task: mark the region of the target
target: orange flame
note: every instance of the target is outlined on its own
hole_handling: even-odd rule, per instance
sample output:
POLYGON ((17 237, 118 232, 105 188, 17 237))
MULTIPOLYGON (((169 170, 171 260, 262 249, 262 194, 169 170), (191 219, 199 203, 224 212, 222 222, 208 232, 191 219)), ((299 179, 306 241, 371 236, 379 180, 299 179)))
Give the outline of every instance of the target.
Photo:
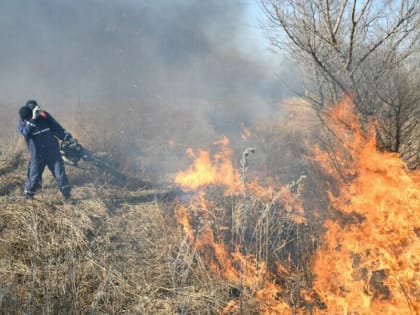
MULTIPOLYGON (((214 143, 221 147, 221 151, 211 156, 208 151, 200 150, 196 157, 191 149, 187 152, 194 159, 193 163, 186 171, 180 172, 176 175, 175 182, 185 189, 199 191, 191 197, 187 206, 181 204, 175 211, 178 222, 183 228, 191 243, 203 256, 212 271, 236 286, 245 287, 248 293, 253 296, 260 314, 281 314, 290 309, 289 305, 278 297, 283 289, 277 284, 270 282, 270 276, 265 261, 256 259, 254 255, 243 255, 239 244, 233 244, 235 250, 229 251, 225 244, 216 237, 214 230, 214 212, 219 211, 214 204, 206 199, 206 194, 203 189, 211 185, 225 185, 225 194, 243 196, 244 190, 259 199, 272 203, 282 204, 290 220, 299 223, 305 222, 302 203, 293 196, 289 187, 281 187, 276 189, 272 187, 263 187, 255 181, 244 183, 241 179, 239 171, 234 168, 231 160, 233 155, 232 150, 228 148, 229 140, 225 138, 214 143), (200 224, 192 224, 192 217, 200 217, 200 224)), ((234 314, 240 312, 240 301, 233 300, 224 307, 223 314, 234 314)), ((278 263, 278 270, 285 269, 278 263)), ((223 230, 225 228, 220 226, 216 228, 223 230)))
POLYGON ((220 145, 222 149, 221 153, 215 153, 211 159, 209 151, 199 150, 199 154, 197 158, 193 153, 192 149, 187 150, 191 157, 195 158, 193 164, 185 171, 178 173, 175 178, 175 182, 187 190, 194 190, 212 184, 224 185, 229 188, 228 192, 240 190, 241 185, 240 174, 234 168, 231 161, 232 151, 228 148, 229 142, 228 138, 225 137, 214 144, 220 145))
POLYGON ((317 160, 327 174, 335 174, 340 187, 340 195, 329 194, 332 208, 339 210, 342 215, 339 220, 329 220, 324 224, 327 229, 322 248, 318 251, 314 261, 313 270, 317 277, 314 285, 326 304, 328 311, 324 314, 418 314, 420 310, 420 244, 419 235, 420 185, 419 180, 407 172, 403 163, 396 154, 378 151, 373 133, 366 138, 360 127, 354 114, 351 99, 346 98, 330 113, 329 125, 337 137, 336 141, 346 146, 351 151, 351 158, 346 157, 337 151, 332 153, 334 157, 316 149, 317 160), (338 169, 345 176, 350 175, 356 177, 349 184, 336 174, 338 169))
POLYGON ((183 227, 185 233, 196 249, 206 252, 209 256, 207 260, 212 270, 219 274, 225 279, 234 283, 243 282, 244 285, 251 288, 257 286, 261 281, 265 274, 266 270, 264 263, 258 262, 252 257, 244 257, 237 248, 233 253, 228 251, 223 243, 216 240, 213 231, 208 224, 211 216, 208 211, 210 206, 205 198, 204 193, 200 193, 192 198, 190 202, 193 206, 191 211, 194 212, 196 208, 204 211, 201 214, 201 221, 205 224, 196 230, 191 226, 190 219, 190 209, 182 205, 176 209, 176 216, 178 221, 183 227), (242 266, 240 271, 234 266, 242 266))
MULTIPOLYGON (((334 218, 326 221, 323 242, 312 260, 312 271, 315 276, 312 289, 300 287, 298 294, 304 302, 314 306, 310 312, 314 314, 420 314, 420 224, 418 212, 420 208, 420 174, 409 173, 397 155, 378 151, 373 132, 364 132, 360 126, 350 98, 346 98, 328 113, 328 125, 335 136, 331 141, 334 150, 324 151, 315 147, 316 160, 327 175, 334 178, 339 188, 339 194, 329 193, 331 210, 335 211, 334 218)), ((264 262, 251 255, 243 255, 238 244, 230 252, 213 228, 215 212, 220 211, 207 197, 203 190, 192 197, 188 206, 180 205, 176 210, 177 219, 191 243, 203 255, 211 270, 235 285, 241 282, 252 296, 247 302, 258 306, 254 309, 260 314, 305 314, 303 309, 292 309, 283 295, 285 289, 273 281, 275 275, 271 274, 264 262), (200 226, 191 223, 193 215, 200 218, 200 226)), ((289 219, 297 223, 305 223, 303 204, 291 191, 291 186, 265 187, 256 182, 243 183, 239 174, 231 162, 232 152, 228 147, 228 138, 216 143, 221 146, 221 152, 211 156, 208 151, 200 150, 197 158, 190 149, 190 156, 196 159, 188 170, 177 174, 175 182, 187 189, 199 190, 210 185, 223 185, 230 194, 251 194, 261 200, 280 203, 285 211, 290 214, 289 219)), ((241 314, 241 301, 237 299, 229 302, 223 310, 223 314, 241 314)), ((279 262, 277 273, 288 275, 288 271, 279 262)))
MULTIPOLYGON (((224 243, 216 240, 214 233, 208 224, 211 220, 211 216, 207 210, 211 207, 205 198, 203 193, 199 193, 191 198, 191 209, 181 205, 176 210, 176 216, 178 221, 182 226, 186 234, 194 247, 201 252, 212 271, 220 276, 234 285, 238 285, 245 287, 249 294, 254 295, 258 306, 259 314, 285 314, 285 311, 291 312, 288 304, 278 298, 279 294, 283 291, 280 286, 269 281, 270 277, 264 261, 260 261, 250 254, 246 256, 241 253, 238 246, 234 252, 229 252, 224 243), (191 227, 191 213, 197 209, 204 209, 201 218, 204 225, 198 228, 191 227)), ((223 310, 221 314, 240 314, 240 300, 231 300, 223 310)), ((284 268, 280 265, 277 267, 281 270, 284 268)))

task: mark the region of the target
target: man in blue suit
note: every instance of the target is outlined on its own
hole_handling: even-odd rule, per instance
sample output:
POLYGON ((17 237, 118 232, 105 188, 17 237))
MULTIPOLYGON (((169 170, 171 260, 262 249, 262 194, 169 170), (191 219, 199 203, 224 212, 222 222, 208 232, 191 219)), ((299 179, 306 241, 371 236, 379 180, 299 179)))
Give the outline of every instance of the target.
POLYGON ((72 141, 72 137, 49 113, 41 110, 36 101, 30 100, 19 110, 20 120, 18 129, 24 137, 29 149, 30 157, 30 161, 27 181, 25 185, 24 196, 27 198, 32 198, 36 190, 41 188, 42 175, 46 165, 49 168, 57 182, 60 190, 66 200, 70 197, 70 191, 71 191, 60 152, 58 139, 65 141, 72 141))

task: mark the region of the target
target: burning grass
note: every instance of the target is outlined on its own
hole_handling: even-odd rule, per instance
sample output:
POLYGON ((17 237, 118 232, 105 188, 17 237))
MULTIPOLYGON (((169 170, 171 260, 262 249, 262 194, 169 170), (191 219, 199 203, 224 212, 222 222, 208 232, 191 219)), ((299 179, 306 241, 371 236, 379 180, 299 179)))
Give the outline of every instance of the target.
POLYGON ((325 155, 318 152, 316 159, 327 173, 335 169, 341 172, 336 181, 340 186, 340 194, 329 193, 330 205, 336 212, 336 219, 330 218, 324 223, 327 230, 323 238, 323 245, 317 252, 312 269, 317 276, 315 287, 327 303, 331 312, 340 313, 352 311, 364 314, 418 314, 420 310, 420 256, 419 237, 416 231, 420 225, 418 213, 420 206, 420 183, 417 177, 408 171, 397 155, 379 151, 372 133, 364 133, 352 114, 352 104, 350 99, 344 99, 330 114, 330 127, 338 137, 333 145, 334 149, 346 145, 346 150, 334 151, 334 159, 326 159, 325 155), (332 266, 327 263, 331 261, 336 263, 332 266))
MULTIPOLYGON (((338 186, 328 191, 329 201, 329 211, 323 211, 323 229, 312 221, 317 212, 315 208, 309 208, 303 214, 302 189, 300 179, 292 185, 269 187, 247 182, 230 164, 230 160, 216 155, 210 160, 209 154, 201 151, 188 170, 178 174, 177 181, 187 187, 200 191, 187 205, 180 206, 177 211, 178 220, 194 246, 208 262, 211 270, 237 287, 238 297, 230 300, 223 313, 236 314, 250 313, 267 314, 350 314, 418 314, 420 309, 418 228, 420 224, 418 217, 420 188, 417 176, 408 172, 397 155, 378 151, 373 135, 361 129, 357 117, 353 115, 351 99, 346 98, 327 114, 329 138, 324 150, 314 149, 314 158, 326 183, 338 186), (226 186, 220 193, 209 188, 209 179, 214 179, 214 184, 226 186), (206 168, 202 163, 210 163, 206 168), (242 185, 237 184, 241 177, 242 185)), ((223 147, 220 152, 230 152, 223 147)))
MULTIPOLYGON (((25 201, 20 197, 27 166, 21 154, 10 147, 3 150, 0 168, 0 304, 1 313, 142 314, 414 314, 420 313, 419 256, 420 224, 418 218, 419 174, 409 173, 396 155, 378 151, 372 138, 358 127, 358 120, 351 115, 351 104, 346 100, 330 114, 329 128, 337 137, 329 138, 310 161, 303 161, 302 155, 309 156, 311 150, 292 143, 278 147, 277 155, 286 154, 284 160, 267 156, 276 170, 271 178, 267 169, 257 167, 253 160, 260 152, 250 147, 243 152, 241 161, 233 162, 238 154, 231 150, 227 137, 215 143, 216 152, 190 149, 191 166, 176 174, 172 188, 145 184, 141 181, 121 183, 100 172, 66 168, 74 185, 72 202, 62 202, 52 177, 44 177, 44 186, 34 201, 25 201), (292 171, 277 168, 288 164, 290 159, 292 171), (283 174, 287 180, 282 185, 278 180, 283 174), (255 175, 262 169, 263 181, 255 175)), ((294 129, 291 136, 283 129, 271 129, 269 137, 260 143, 268 154, 268 147, 282 142, 275 135, 287 137, 292 142, 310 138, 314 134, 294 129)), ((252 131, 248 130, 245 135, 252 139, 252 131)))
MULTIPOLYGON (((318 306, 310 301, 305 301, 301 291, 310 291, 312 278, 309 260, 316 248, 316 237, 303 214, 302 204, 299 199, 303 188, 304 176, 291 185, 276 187, 264 187, 254 181, 247 181, 244 166, 241 173, 233 167, 229 158, 231 152, 227 147, 227 141, 218 141, 224 153, 210 158, 208 153, 202 151, 188 170, 177 174, 176 181, 188 189, 195 188, 197 192, 178 205, 175 212, 178 220, 192 244, 209 264, 209 268, 232 286, 230 301, 222 312, 226 314, 252 313, 265 314, 291 312, 293 308, 310 310, 318 306), (208 184, 213 180, 214 184, 208 184)), ((242 166, 247 165, 246 161, 242 161, 242 166)))

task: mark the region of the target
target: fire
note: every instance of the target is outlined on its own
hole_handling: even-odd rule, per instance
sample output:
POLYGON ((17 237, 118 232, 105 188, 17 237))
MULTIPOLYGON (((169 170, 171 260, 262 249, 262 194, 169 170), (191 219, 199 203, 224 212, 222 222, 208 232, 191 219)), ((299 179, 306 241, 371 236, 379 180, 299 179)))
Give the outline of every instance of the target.
MULTIPOLYGON (((253 296, 255 300, 250 302, 258 305, 259 314, 284 314, 283 311, 290 311, 289 305, 278 298, 279 294, 284 290, 278 285, 270 282, 270 274, 264 261, 256 259, 255 255, 246 255, 242 253, 239 245, 232 251, 228 250, 226 244, 216 238, 216 236, 209 223, 214 219, 209 210, 215 206, 205 199, 205 194, 201 192, 191 198, 190 207, 186 207, 181 204, 176 210, 176 216, 178 221, 194 247, 200 252, 212 271, 217 274, 222 278, 230 282, 234 286, 243 287, 247 295, 253 296), (200 218, 203 225, 198 228, 194 228, 191 224, 191 217, 194 216, 197 209, 201 209, 202 211, 200 218)), ((233 299, 229 302, 221 313, 223 314, 240 314, 240 300, 233 299)), ((279 270, 285 269, 280 265, 278 265, 279 270)))
MULTIPOLYGON (((188 205, 180 203, 175 210, 177 221, 182 227, 190 242, 201 254, 211 270, 222 278, 231 283, 233 287, 242 288, 241 294, 246 296, 248 303, 255 304, 259 314, 284 314, 284 310, 290 310, 290 306, 279 297, 283 290, 278 284, 274 283, 275 277, 269 269, 265 259, 257 258, 254 252, 248 253, 245 248, 244 241, 226 240, 226 235, 242 235, 237 231, 243 228, 247 204, 262 203, 262 210, 267 211, 279 203, 284 212, 284 219, 297 224, 305 222, 301 200, 296 199, 288 186, 263 186, 255 181, 245 182, 239 170, 234 168, 232 161, 233 151, 228 147, 229 141, 226 137, 214 143, 220 147, 220 151, 211 156, 208 151, 199 150, 197 156, 192 149, 188 150, 189 156, 194 159, 192 165, 185 171, 180 172, 176 175, 175 182, 186 190, 197 192, 190 197, 188 205), (212 186, 223 186, 223 196, 218 195, 212 198, 206 190, 212 186), (219 204, 224 195, 225 201, 233 200, 233 204, 224 204, 222 208, 219 204), (231 226, 224 226, 225 222, 220 218, 231 217, 231 226), (245 205, 229 213, 225 213, 230 209, 234 208, 234 204, 245 205)), ((222 313, 229 314, 241 313, 240 299, 233 299, 226 306, 222 313)), ((278 261, 276 271, 287 273, 285 268, 278 261)), ((263 216, 258 218, 257 225, 263 225, 263 216)))
POLYGON ((318 251, 313 263, 313 270, 317 277, 314 286, 315 290, 319 292, 327 305, 328 312, 324 314, 418 314, 420 310, 420 243, 419 236, 420 184, 418 179, 408 173, 403 163, 396 154, 378 151, 373 133, 366 137, 357 122, 356 116, 352 114, 352 106, 351 99, 344 99, 336 108, 331 111, 329 124, 340 141, 343 141, 352 156, 346 157, 337 151, 333 153, 337 159, 327 158, 326 154, 318 150, 317 160, 327 174, 336 174, 336 179, 340 186, 339 196, 329 193, 332 208, 338 210, 342 215, 336 220, 327 220, 325 224, 327 230, 322 248, 318 251), (350 176, 355 177, 350 181, 344 181, 350 176), (343 176, 337 176, 337 170, 341 171, 343 176))
POLYGON ((190 208, 181 205, 176 210, 177 221, 183 226, 184 231, 196 249, 200 250, 206 258, 212 270, 226 279, 233 283, 238 283, 243 282, 247 287, 252 288, 258 285, 264 277, 266 270, 263 262, 258 262, 252 257, 246 257, 239 252, 239 248, 230 253, 223 242, 216 240, 214 233, 210 226, 212 216, 209 209, 215 206, 206 201, 203 191, 192 197, 190 204, 190 208), (198 230, 191 226, 191 217, 197 209, 201 209, 200 219, 203 224, 198 230), (234 266, 241 266, 240 270, 234 266))
POLYGON ((231 160, 233 154, 231 149, 229 149, 229 139, 225 137, 214 144, 221 146, 221 152, 211 157, 209 152, 204 150, 199 150, 197 157, 190 148, 187 153, 194 159, 193 163, 185 172, 180 172, 176 175, 175 182, 187 190, 194 190, 212 184, 224 185, 228 187, 228 191, 235 191, 241 187, 240 173, 234 169, 231 160))
MULTIPOLYGON (((381 152, 377 148, 373 131, 364 131, 360 126, 350 98, 346 98, 328 113, 328 126, 335 136, 330 139, 331 150, 314 149, 315 159, 328 178, 334 178, 335 191, 328 192, 330 203, 321 242, 308 256, 309 275, 302 275, 302 269, 295 270, 287 264, 296 250, 320 236, 311 234, 285 254, 289 256, 274 262, 267 258, 270 253, 257 241, 269 242, 269 238, 256 239, 254 235, 277 227, 260 228, 272 223, 265 218, 270 216, 288 224, 275 231, 277 239, 284 230, 296 228, 295 238, 309 232, 303 229, 308 223, 300 196, 302 178, 291 184, 264 186, 255 181, 245 181, 232 162, 232 154, 227 137, 215 143, 221 148, 218 153, 211 155, 209 151, 201 150, 196 155, 191 148, 188 153, 194 160, 188 169, 177 174, 175 181, 185 189, 195 191, 187 204, 180 202, 175 210, 176 216, 190 242, 200 253, 211 271, 227 281, 234 287, 241 288, 241 298, 234 298, 226 304, 222 314, 243 314, 243 301, 247 306, 246 312, 260 314, 418 314, 420 310, 420 211, 420 178, 418 173, 410 173, 396 154, 381 152), (210 195, 220 191, 208 188, 212 186, 224 187, 221 195, 210 195), (253 218, 249 211, 253 206, 256 214, 253 218), (250 230, 248 222, 253 220, 254 227, 250 230)), ((277 249, 287 245, 276 243, 277 249)))

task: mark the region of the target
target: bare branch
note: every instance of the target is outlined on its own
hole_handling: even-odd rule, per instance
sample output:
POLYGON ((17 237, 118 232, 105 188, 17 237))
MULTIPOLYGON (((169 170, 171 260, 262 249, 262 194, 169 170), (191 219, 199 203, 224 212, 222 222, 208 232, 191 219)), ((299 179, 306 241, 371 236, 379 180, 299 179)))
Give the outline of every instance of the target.
POLYGON ((344 0, 342 3, 341 8, 340 6, 340 11, 338 15, 334 26, 333 31, 334 37, 337 33, 340 25, 341 25, 344 12, 348 2, 348 0, 344 0))
MULTIPOLYGON (((306 70, 305 75, 313 80, 316 98, 311 101, 314 107, 319 108, 330 105, 345 94, 352 95, 358 111, 363 116, 373 115, 388 128, 387 132, 378 136, 383 138, 384 142, 399 145, 405 143, 410 136, 403 134, 408 120, 416 119, 416 108, 420 93, 420 74, 413 75, 412 69, 419 68, 420 16, 420 0, 383 1, 361 0, 263 0, 268 18, 287 38, 282 47, 279 41, 274 41, 279 47, 288 49, 306 70)), ((412 135, 419 131, 409 129, 412 135)))

